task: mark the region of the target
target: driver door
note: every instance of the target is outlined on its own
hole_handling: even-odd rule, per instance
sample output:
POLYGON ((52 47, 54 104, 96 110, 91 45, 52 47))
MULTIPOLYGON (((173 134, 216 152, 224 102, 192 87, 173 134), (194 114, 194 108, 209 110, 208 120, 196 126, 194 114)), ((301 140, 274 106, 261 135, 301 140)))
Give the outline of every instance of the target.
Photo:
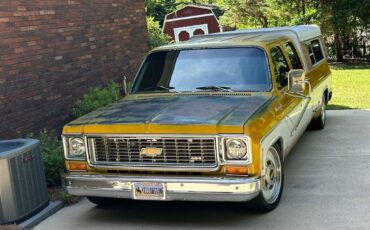
POLYGON ((285 125, 288 129, 288 133, 281 134, 286 136, 288 141, 287 146, 291 146, 297 141, 299 137, 305 129, 306 125, 302 118, 305 114, 305 110, 306 100, 298 97, 292 96, 288 91, 288 72, 293 69, 291 64, 288 60, 287 55, 284 54, 283 48, 279 45, 278 45, 271 48, 270 50, 275 78, 276 83, 278 88, 279 100, 278 105, 276 111, 280 120, 285 123, 285 125))

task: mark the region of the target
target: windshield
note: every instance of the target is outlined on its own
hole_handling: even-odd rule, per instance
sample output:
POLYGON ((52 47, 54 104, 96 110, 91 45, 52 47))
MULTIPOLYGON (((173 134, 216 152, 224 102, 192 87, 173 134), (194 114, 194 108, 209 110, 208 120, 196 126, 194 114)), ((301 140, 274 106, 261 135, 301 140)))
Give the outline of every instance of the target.
POLYGON ((133 93, 140 92, 168 92, 201 91, 269 91, 271 87, 271 81, 269 76, 267 60, 265 53, 261 48, 250 47, 244 48, 201 49, 183 50, 175 50, 155 52, 150 54, 146 59, 133 86, 133 93))

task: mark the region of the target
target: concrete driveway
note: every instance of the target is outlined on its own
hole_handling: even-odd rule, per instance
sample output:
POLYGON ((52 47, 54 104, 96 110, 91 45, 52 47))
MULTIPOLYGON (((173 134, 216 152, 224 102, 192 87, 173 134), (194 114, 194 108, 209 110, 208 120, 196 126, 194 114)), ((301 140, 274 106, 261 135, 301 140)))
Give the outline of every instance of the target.
POLYGON ((174 202, 170 203, 154 202, 127 202, 110 207, 102 208, 96 207, 85 199, 77 204, 63 209, 37 226, 35 230, 64 229, 140 229, 149 228, 153 229, 212 228, 223 229, 227 228, 246 229, 370 229, 370 110, 348 110, 344 111, 328 111, 327 127, 321 131, 309 131, 304 134, 285 162, 285 188, 279 207, 268 214, 260 215, 246 212, 240 205, 227 203, 196 203, 174 202))

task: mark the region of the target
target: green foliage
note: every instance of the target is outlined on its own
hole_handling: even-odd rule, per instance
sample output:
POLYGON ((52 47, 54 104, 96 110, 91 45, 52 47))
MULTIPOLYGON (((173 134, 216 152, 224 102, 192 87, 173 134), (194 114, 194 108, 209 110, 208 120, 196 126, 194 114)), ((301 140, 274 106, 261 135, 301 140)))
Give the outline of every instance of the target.
POLYGON ((365 36, 361 35, 363 31, 365 31, 369 28, 370 22, 370 0, 327 0, 325 1, 320 1, 321 11, 322 26, 324 34, 328 35, 332 35, 333 39, 328 43, 333 43, 337 60, 342 61, 344 56, 347 54, 352 57, 366 57, 366 40, 369 40, 369 33, 365 34, 365 36), (358 52, 361 47, 362 52, 358 52))
POLYGON ((71 204, 73 203, 73 199, 74 197, 66 191, 62 190, 64 191, 60 191, 59 194, 59 198, 62 199, 63 203, 66 204, 71 204))
POLYGON ((146 8, 146 13, 148 17, 153 18, 153 21, 159 22, 160 27, 161 26, 163 25, 163 21, 166 15, 167 14, 175 10, 176 8, 176 0, 145 0, 146 8))
POLYGON ((250 28, 267 27, 282 26, 314 23, 314 19, 317 14, 316 5, 315 1, 300 1, 278 0, 218 0, 219 5, 222 7, 225 13, 221 18, 221 24, 234 27, 238 29, 250 28))
POLYGON ((93 88, 90 89, 87 94, 84 95, 82 99, 78 100, 75 104, 72 109, 72 113, 73 117, 77 118, 95 110, 99 108, 107 105, 113 102, 118 100, 120 97, 120 92, 119 85, 112 81, 108 83, 107 87, 102 89, 97 87, 93 88))
MULTIPOLYGON (((49 186, 61 186, 61 173, 65 172, 64 156, 63 152, 62 141, 55 137, 53 137, 44 129, 39 132, 39 134, 35 137, 40 140, 40 145, 45 172, 47 184, 49 186)), ((28 138, 35 138, 33 133, 27 135, 28 138)))
POLYGON ((164 45, 168 44, 171 39, 170 37, 162 33, 159 23, 160 22, 155 21, 153 17, 147 17, 147 23, 149 35, 149 44, 151 48, 153 48, 164 45))
POLYGON ((131 90, 133 86, 133 82, 131 81, 127 81, 127 91, 130 92, 131 92, 131 90))

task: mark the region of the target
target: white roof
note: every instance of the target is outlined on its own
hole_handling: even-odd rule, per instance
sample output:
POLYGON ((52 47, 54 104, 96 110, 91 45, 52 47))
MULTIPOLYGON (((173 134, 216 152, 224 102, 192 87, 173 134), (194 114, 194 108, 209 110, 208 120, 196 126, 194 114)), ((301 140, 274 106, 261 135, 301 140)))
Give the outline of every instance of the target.
MULTIPOLYGON (((192 4, 188 4, 186 5, 180 9, 178 10, 180 10, 187 7, 192 7, 199 8, 208 9, 212 10, 217 8, 217 6, 213 5, 201 4, 203 5, 192 4)), ((177 9, 176 11, 178 11, 177 9)))
POLYGON ((267 28, 251 29, 243 30, 239 30, 222 33, 225 34, 232 34, 237 33, 235 34, 252 33, 258 33, 287 31, 295 33, 300 41, 304 41, 317 37, 321 35, 320 27, 316 25, 301 25, 297 26, 277 27, 267 28))
POLYGON ((169 13, 165 15, 164 23, 165 22, 166 22, 168 16, 181 10, 182 10, 187 7, 191 7, 205 9, 211 10, 213 13, 213 10, 216 8, 214 7, 203 5, 187 4, 188 5, 184 5, 184 6, 169 13))

